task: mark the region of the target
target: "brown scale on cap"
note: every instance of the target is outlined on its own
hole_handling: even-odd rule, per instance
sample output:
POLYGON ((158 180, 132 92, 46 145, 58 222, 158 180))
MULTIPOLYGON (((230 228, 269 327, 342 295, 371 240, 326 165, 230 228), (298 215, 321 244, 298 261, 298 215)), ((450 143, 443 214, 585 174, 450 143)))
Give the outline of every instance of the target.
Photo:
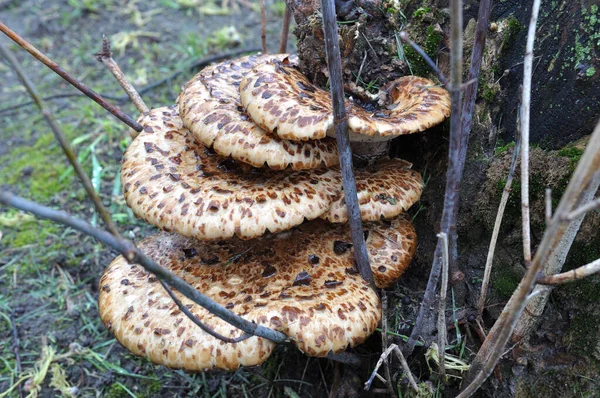
MULTIPOLYGON (((266 130, 277 134, 282 138, 293 140, 320 139, 326 135, 334 136, 330 93, 313 85, 297 69, 280 62, 272 62, 257 66, 243 78, 240 90, 242 103, 254 121, 266 130)), ((385 141, 399 135, 419 132, 442 122, 450 113, 450 96, 448 92, 428 79, 414 76, 406 76, 390 82, 384 91, 390 102, 386 107, 368 105, 364 108, 348 100, 350 141, 385 141)))
POLYGON ((243 77, 256 66, 272 60, 283 61, 294 63, 295 59, 290 59, 286 53, 282 55, 255 55, 221 63, 203 70, 187 83, 178 99, 179 111, 185 126, 189 128, 197 140, 206 146, 211 147, 221 156, 230 156, 234 159, 258 167, 268 166, 273 169, 283 169, 289 166, 295 170, 316 168, 335 165, 339 162, 336 143, 334 139, 329 138, 318 141, 292 142, 269 134, 253 122, 241 105, 239 87, 243 77))
MULTIPOLYGON (((355 170, 358 200, 362 221, 374 221, 383 218, 388 219, 404 212, 420 199, 424 183, 421 176, 418 172, 411 170, 412 164, 400 159, 387 159, 381 160, 365 169, 355 170)), ((345 203, 345 198, 343 194, 334 202, 328 211, 320 217, 334 223, 345 223, 349 220, 345 203)))
POLYGON ((189 131, 184 128, 175 108, 162 107, 152 110, 137 121, 145 127, 124 154, 121 173, 124 194, 127 202, 137 216, 160 228, 204 240, 229 238, 235 235, 241 238, 248 239, 263 235, 267 231, 276 232, 289 229, 307 219, 317 218, 327 210, 340 191, 340 181, 339 172, 335 170, 316 170, 285 172, 254 168, 217 155, 211 150, 195 142, 189 131))
MULTIPOLYGON (((302 351, 309 355, 322 357, 331 351, 336 353, 359 344, 374 332, 381 317, 378 297, 355 270, 350 234, 342 225, 331 226, 317 219, 287 233, 266 236, 247 243, 235 239, 225 242, 202 242, 175 234, 160 233, 141 241, 138 247, 160 265, 168 269, 217 302, 246 319, 282 332, 302 351)), ((154 362, 171 367, 197 371, 214 368, 233 370, 239 367, 261 364, 275 347, 271 341, 256 337, 234 344, 225 343, 205 333, 180 312, 156 279, 138 265, 129 265, 120 255, 106 270, 100 281, 99 311, 103 322, 122 344, 134 354, 145 356, 154 362)), ((416 237, 411 223, 402 217, 390 222, 365 223, 365 233, 377 287, 391 286, 408 265, 416 247, 416 237)), ((176 293, 198 319, 217 332, 233 339, 240 335, 240 331, 176 293)))

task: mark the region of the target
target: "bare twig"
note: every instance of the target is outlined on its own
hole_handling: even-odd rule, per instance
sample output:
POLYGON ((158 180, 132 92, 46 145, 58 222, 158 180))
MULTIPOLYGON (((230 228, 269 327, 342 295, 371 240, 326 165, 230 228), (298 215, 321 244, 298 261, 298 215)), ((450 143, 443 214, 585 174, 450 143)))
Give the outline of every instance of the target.
POLYGON ((446 233, 443 232, 436 235, 442 242, 443 249, 442 254, 443 261, 442 262, 442 268, 440 292, 440 298, 438 312, 438 320, 437 327, 438 331, 439 363, 439 367, 440 379, 445 382, 446 378, 445 367, 445 348, 447 344, 446 339, 446 322, 445 318, 446 298, 448 283, 448 271, 449 273, 448 264, 449 259, 448 246, 448 239, 446 233))
POLYGON ((277 343, 284 343, 288 339, 284 334, 249 321, 232 312, 209 298, 166 269, 158 265, 141 251, 131 242, 125 239, 116 237, 105 231, 94 227, 83 221, 70 217, 66 212, 54 210, 19 197, 9 192, 0 192, 0 203, 34 214, 38 218, 47 219, 72 228, 91 236, 120 253, 129 263, 138 264, 161 280, 174 288, 186 297, 233 326, 251 335, 262 337, 277 343))
MULTIPOLYGON (((17 378, 19 378, 22 372, 22 366, 20 354, 20 345, 17 328, 15 315, 15 311, 11 310, 10 318, 12 329, 12 346, 13 344, 12 350, 15 357, 16 366, 17 374, 17 378)), ((19 385, 19 397, 23 398, 23 390, 21 385, 19 385)))
MULTIPOLYGON (((460 136, 462 101, 460 88, 462 81, 462 0, 451 0, 451 82, 450 89, 452 102, 451 107, 450 138, 448 157, 448 167, 441 224, 441 232, 446 233, 452 243, 452 237, 456 232, 456 220, 454 208, 458 205, 458 195, 460 188, 460 179, 462 172, 459 172, 459 163, 461 140, 460 136)), ((405 354, 409 355, 413 351, 418 339, 421 335, 425 323, 427 323, 428 333, 435 328, 435 311, 430 310, 434 305, 436 288, 439 280, 442 258, 442 245, 439 239, 434 254, 434 258, 426 290, 418 313, 416 322, 408 341, 405 354)), ((450 256, 449 263, 449 269, 453 272, 455 266, 450 256)))
POLYGON ((546 188, 545 191, 545 222, 546 226, 549 224, 552 218, 552 189, 550 188, 546 188))
POLYGON ((484 311, 486 299, 492 268, 495 250, 496 245, 504 213, 511 191, 512 184, 517 161, 520 149, 520 137, 517 137, 510 166, 508 175, 498 209, 487 255, 486 263, 484 273, 477 309, 478 316, 481 317, 484 311))
POLYGON ((267 55, 266 27, 266 15, 265 4, 265 0, 260 0, 260 4, 261 24, 261 33, 262 53, 267 55))
POLYGON ((571 282, 582 279, 586 277, 594 274, 600 272, 600 259, 598 259, 588 264, 566 272, 554 275, 547 276, 543 276, 537 279, 536 283, 544 285, 557 285, 566 283, 571 282))
POLYGON ((418 386, 411 371, 405 358, 401 351, 396 344, 392 344, 382 353, 370 377, 366 383, 365 381, 365 390, 369 390, 372 383, 375 377, 378 376, 377 372, 378 370, 390 354, 392 352, 394 352, 400 361, 405 374, 407 377, 412 388, 418 393, 418 386))
POLYGON ((92 201, 98 213, 104 222, 107 229, 114 235, 119 236, 119 233, 111 218, 109 213, 103 205, 101 199, 92 184, 88 176, 79 162, 75 152, 54 118, 52 113, 40 97, 39 93, 33 83, 26 74, 24 70, 12 52, 5 44, 0 41, 0 52, 10 65, 19 78, 31 97, 36 103, 40 110, 43 116, 53 132, 56 139, 59 143, 69 161, 83 185, 87 194, 92 201))
POLYGON ((533 4, 531 17, 529 25, 524 62, 521 116, 521 133, 522 137, 521 160, 521 196, 522 218, 523 253, 526 266, 529 266, 531 259, 531 244, 530 221, 529 194, 529 133, 530 117, 531 87, 533 63, 533 53, 537 21, 541 0, 534 0, 533 4))
MULTIPOLYGON (((387 317, 388 315, 388 300, 387 295, 384 289, 381 290, 382 314, 381 322, 382 324, 382 350, 385 351, 388 347, 388 335, 387 337, 388 327, 387 317)), ((386 357, 383 362, 384 367, 385 377, 387 384, 388 393, 393 394, 392 384, 392 380, 389 366, 389 362, 386 357)))
POLYGON ((566 236, 570 238, 568 232, 571 223, 562 222, 559 215, 567 213, 581 201, 584 194, 592 188, 598 188, 600 169, 600 123, 598 123, 561 200, 555 212, 553 219, 546 230, 533 259, 524 277, 486 338, 475 359, 465 380, 468 385, 460 395, 461 398, 467 397, 477 390, 487 378, 498 361, 516 323, 524 310, 527 298, 538 278, 538 273, 547 263, 558 247, 562 246, 561 242, 566 236))
POLYGON ((101 62, 106 66, 129 97, 138 110, 143 114, 149 111, 149 109, 144 102, 140 95, 126 78, 124 74, 116 62, 113 58, 109 40, 103 34, 102 47, 101 51, 96 54, 97 60, 101 62))
POLYGON ((72 85, 104 108, 120 120, 131 127, 138 132, 142 130, 142 126, 130 116, 125 114, 119 109, 113 105, 107 102, 104 98, 72 76, 61 67, 24 39, 5 25, 4 23, 0 22, 0 31, 7 36, 37 59, 72 85))
POLYGON ((418 44, 411 40, 406 32, 403 31, 399 33, 399 38, 403 41, 407 42, 425 61, 428 65, 436 74, 440 80, 440 81, 444 86, 448 87, 448 82, 446 78, 436 64, 418 44))
POLYGON ((345 199, 350 221, 350 227, 357 267, 362 277, 374 288, 374 282, 367 251, 362 226, 362 222, 358 202, 356 186, 352 164, 352 153, 349 143, 348 122, 344 98, 341 61, 337 30, 334 0, 321 0, 327 59, 327 63, 329 71, 333 108, 334 126, 336 134, 342 177, 343 188, 345 193, 345 199))
POLYGON ((571 221, 589 212, 600 208, 600 196, 592 201, 574 210, 568 214, 561 217, 561 220, 571 221))
POLYGON ((292 13, 291 9, 288 4, 286 4, 285 11, 280 39, 279 53, 285 53, 287 48, 287 44, 292 13))

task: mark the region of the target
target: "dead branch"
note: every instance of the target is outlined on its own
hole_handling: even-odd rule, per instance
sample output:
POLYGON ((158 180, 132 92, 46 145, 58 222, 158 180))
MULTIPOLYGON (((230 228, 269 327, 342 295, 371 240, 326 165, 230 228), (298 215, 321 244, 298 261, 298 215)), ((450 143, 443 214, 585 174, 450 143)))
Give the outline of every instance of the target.
POLYGON ((405 358, 401 351, 396 344, 392 344, 382 353, 370 377, 366 383, 365 381, 365 390, 369 390, 372 383, 375 377, 377 376, 381 377, 377 373, 378 370, 390 354, 392 352, 394 352, 400 361, 405 374, 407 377, 412 388, 418 393, 418 386, 411 371, 405 358))
POLYGON ((344 102, 344 97, 341 60, 337 29, 334 0, 321 0, 327 60, 329 72, 334 118, 334 127, 336 134, 342 177, 342 182, 349 219, 352 240, 358 269, 364 280, 374 287, 374 281, 370 265, 364 237, 355 181, 352 165, 352 153, 349 142, 348 120, 344 102))
POLYGON ((65 70, 28 42, 0 21, 0 31, 2 32, 20 46, 31 54, 35 58, 41 62, 68 82, 87 96, 96 102, 113 115, 138 132, 142 130, 142 126, 130 116, 124 113, 113 105, 107 102, 104 98, 72 76, 65 70))
MULTIPOLYGON (((382 325, 382 351, 385 351, 388 347, 388 324, 387 320, 388 312, 388 300, 387 295, 384 289, 381 290, 382 313, 382 317, 381 321, 382 325)), ((388 393, 393 394, 391 373, 390 372, 389 362, 386 357, 383 362, 384 370, 388 393)))
POLYGON ((285 11, 281 33, 279 49, 279 53, 285 53, 286 51, 290 25, 292 12, 288 4, 286 4, 285 11))
POLYGON ((50 110, 42 100, 35 86, 24 71, 24 70, 12 52, 5 44, 0 41, 0 52, 10 65, 19 78, 29 94, 39 108, 44 118, 50 127, 55 137, 83 185, 89 198, 91 199, 98 213, 104 222, 107 229, 115 236, 120 236, 118 231, 112 220, 110 215, 102 203, 101 199, 92 184, 88 176, 78 160, 77 156, 70 143, 59 126, 50 110))
POLYGON ((548 276, 543 276, 537 279, 536 283, 544 285, 558 285, 571 282, 582 279, 586 277, 594 274, 600 272, 600 259, 598 259, 588 264, 566 272, 554 275, 548 276))
POLYGON ((128 96, 139 111, 143 114, 149 111, 149 109, 144 102, 140 95, 127 79, 121 69, 113 58, 109 40, 103 34, 102 46, 102 50, 96 54, 97 60, 104 64, 116 79, 119 84, 128 96))
POLYGON ((552 192, 551 188, 546 188, 545 191, 545 220, 546 226, 549 224, 552 218, 552 192))
POLYGON ((517 137, 510 166, 508 175, 498 209, 488 252, 480 294, 477 307, 478 316, 481 317, 483 313, 491 274, 495 250, 504 213, 510 194, 517 161, 520 150, 520 137, 517 137))
POLYGON ((574 210, 570 213, 560 218, 562 219, 560 220, 571 221, 589 212, 600 208, 600 197, 574 210))
POLYGON ((260 4, 261 24, 261 33, 262 53, 267 55, 266 27, 266 15, 265 4, 265 0, 260 0, 260 4))
POLYGON ((136 247, 131 241, 115 236, 106 231, 96 228, 85 222, 71 217, 66 212, 54 210, 17 196, 9 192, 0 192, 0 203, 31 213, 39 218, 47 219, 72 228, 93 237, 121 254, 129 263, 141 265, 144 269, 153 274, 160 280, 179 291, 183 295, 213 314, 249 335, 262 337, 277 343, 284 343, 288 339, 284 334, 249 321, 230 311, 201 293, 183 280, 157 264, 136 247))
POLYGON ((449 258, 448 247, 448 236, 443 232, 437 235, 442 242, 443 249, 442 254, 442 268, 439 305, 438 312, 438 324, 437 322, 439 355, 440 360, 439 365, 439 370, 441 381, 446 381, 445 362, 446 332, 445 308, 446 306, 446 295, 448 284, 448 274, 449 270, 448 265, 449 258))

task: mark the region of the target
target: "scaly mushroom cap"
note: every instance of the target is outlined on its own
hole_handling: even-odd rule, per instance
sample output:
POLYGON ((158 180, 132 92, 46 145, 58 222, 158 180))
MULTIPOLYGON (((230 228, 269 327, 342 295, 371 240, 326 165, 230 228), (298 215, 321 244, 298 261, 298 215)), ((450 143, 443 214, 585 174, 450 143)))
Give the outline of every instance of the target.
POLYGON ((256 124, 284 139, 298 141, 324 139, 328 130, 333 130, 333 119, 330 93, 311 84, 305 76, 296 69, 280 62, 271 62, 257 66, 245 75, 240 86, 241 103, 256 124))
MULTIPOLYGON (((411 170, 412 164, 402 159, 384 159, 365 169, 356 170, 355 174, 359 206, 362 220, 367 221, 374 221, 383 218, 388 219, 396 216, 407 210, 420 198, 424 184, 421 176, 418 172, 411 170)), ((344 223, 348 221, 347 209, 345 203, 345 197, 342 193, 326 212, 320 217, 334 223, 344 223)))
POLYGON ((184 124, 193 133, 195 138, 204 145, 212 148, 221 156, 230 156, 234 159, 258 167, 268 166, 273 169, 283 169, 289 166, 294 170, 307 169, 336 165, 339 161, 335 140, 330 138, 318 141, 292 142, 269 134, 253 122, 246 113, 240 102, 239 87, 243 77, 255 66, 271 61, 289 61, 288 54, 281 55, 255 55, 221 63, 203 70, 187 83, 178 99, 179 111, 184 124))
POLYGON ((138 120, 145 128, 130 145, 124 155, 121 173, 124 194, 127 202, 137 216, 160 228, 204 240, 229 238, 235 235, 241 238, 248 239, 263 235, 267 231, 276 232, 289 229, 307 219, 313 219, 326 212, 339 192, 339 172, 335 170, 317 170, 286 172, 258 169, 219 156, 194 141, 189 131, 184 128, 175 108, 162 107, 152 110, 138 120))
POLYGON ((414 76, 404 76, 389 83, 387 91, 391 104, 385 109, 374 111, 368 111, 359 106, 355 105, 351 108, 348 122, 349 128, 355 136, 349 139, 361 140, 363 136, 373 137, 374 140, 380 140, 406 134, 410 134, 423 131, 440 123, 450 115, 450 106, 451 102, 449 93, 443 88, 438 86, 433 82, 425 78, 414 76))
MULTIPOLYGON (((280 62, 269 62, 256 67, 243 78, 240 88, 242 104, 255 122, 265 129, 289 140, 321 139, 327 135, 334 137, 331 98, 329 93, 313 85, 297 69, 280 62)), ((388 84, 387 93, 391 104, 384 109, 364 108, 353 102, 347 101, 350 135, 350 141, 385 141, 400 135, 419 132, 442 122, 450 113, 450 97, 448 92, 428 79, 414 76, 405 76, 388 84)))
MULTIPOLYGON (((169 270, 215 301, 248 320, 281 331, 301 350, 309 355, 323 357, 330 351, 339 352, 363 342, 375 329, 381 317, 378 297, 361 278, 354 266, 354 257, 348 229, 340 225, 332 226, 317 220, 286 233, 266 236, 247 243, 235 239, 225 242, 202 242, 175 234, 159 233, 140 242, 139 248, 161 266, 169 270)), ((128 264, 120 255, 106 270, 100 281, 99 310, 103 322, 121 343, 134 354, 146 356, 154 362, 171 367, 197 371, 214 368, 233 370, 239 367, 261 364, 270 354, 275 344, 257 336, 235 344, 222 342, 204 332, 190 321, 171 300, 158 281, 140 266, 128 264)), ((390 222, 365 223, 365 236, 377 287, 391 286, 408 265, 416 247, 416 236, 411 223, 402 217, 390 222)), ((242 332, 177 293, 182 301, 199 320, 220 334, 232 338, 238 337, 242 332)))

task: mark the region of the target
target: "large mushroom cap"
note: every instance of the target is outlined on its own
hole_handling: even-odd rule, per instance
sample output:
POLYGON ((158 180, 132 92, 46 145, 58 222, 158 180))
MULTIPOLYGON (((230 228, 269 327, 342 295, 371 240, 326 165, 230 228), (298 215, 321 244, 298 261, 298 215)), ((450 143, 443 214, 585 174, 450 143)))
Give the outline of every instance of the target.
POLYGON ((151 111, 138 120, 145 128, 129 146, 123 158, 121 177, 124 195, 128 204, 137 216, 160 228, 204 240, 229 238, 235 235, 247 239, 263 235, 267 231, 276 232, 288 229, 301 223, 306 219, 314 219, 325 212, 339 192, 339 172, 335 170, 321 170, 278 172, 267 169, 256 169, 219 156, 194 141, 188 130, 184 128, 176 110, 172 108, 163 107, 151 111))
MULTIPOLYGON (((309 355, 322 357, 331 351, 338 352, 361 343, 374 332, 381 316, 378 297, 361 278, 354 266, 354 257, 348 229, 340 225, 333 226, 317 220, 285 233, 267 236, 245 243, 235 239, 225 242, 202 242, 175 234, 159 233, 140 242, 139 248, 161 266, 168 269, 209 297, 247 320, 281 331, 301 350, 309 355)), ((100 281, 99 311, 103 322, 123 345, 137 355, 145 355, 154 362, 188 370, 201 370, 215 367, 229 370, 261 363, 270 355, 274 344, 257 336, 235 344, 221 342, 204 332, 179 311, 157 280, 138 265, 130 265, 120 255, 106 270, 100 281)), ((377 286, 386 287, 394 283, 409 263, 416 247, 416 237, 411 223, 402 217, 389 222, 364 223, 367 245, 377 286)), ((241 332, 180 295, 175 293, 198 319, 222 335, 232 338, 238 337, 241 332)))
MULTIPOLYGON (((280 62, 271 62, 257 66, 243 78, 240 88, 242 104, 255 122, 265 129, 289 140, 321 139, 326 135, 334 137, 331 99, 329 93, 313 85, 297 69, 280 62)), ((347 101, 349 117, 350 141, 385 141, 400 135, 419 132, 442 122, 450 113, 450 97, 448 92, 428 79, 414 76, 407 76, 398 79, 387 85, 386 91, 390 104, 383 108, 371 105, 363 107, 353 102, 347 101)))
POLYGON ((334 165, 338 163, 337 147, 334 139, 327 138, 319 141, 291 142, 269 134, 250 119, 241 105, 239 87, 243 77, 255 66, 271 61, 289 60, 287 54, 281 55, 255 55, 221 63, 203 70, 187 83, 178 99, 179 111, 184 124, 204 146, 212 147, 221 156, 228 156, 256 167, 268 166, 273 169, 283 169, 290 166, 294 169, 308 169, 334 165))
MULTIPOLYGON (((418 172, 411 170, 412 164, 401 159, 384 159, 365 169, 356 170, 355 172, 358 200, 362 221, 374 221, 383 218, 388 219, 396 216, 404 212, 420 199, 424 183, 421 176, 418 172)), ((343 192, 331 206, 328 211, 320 217, 334 223, 344 223, 348 221, 348 215, 344 197, 343 192)))

